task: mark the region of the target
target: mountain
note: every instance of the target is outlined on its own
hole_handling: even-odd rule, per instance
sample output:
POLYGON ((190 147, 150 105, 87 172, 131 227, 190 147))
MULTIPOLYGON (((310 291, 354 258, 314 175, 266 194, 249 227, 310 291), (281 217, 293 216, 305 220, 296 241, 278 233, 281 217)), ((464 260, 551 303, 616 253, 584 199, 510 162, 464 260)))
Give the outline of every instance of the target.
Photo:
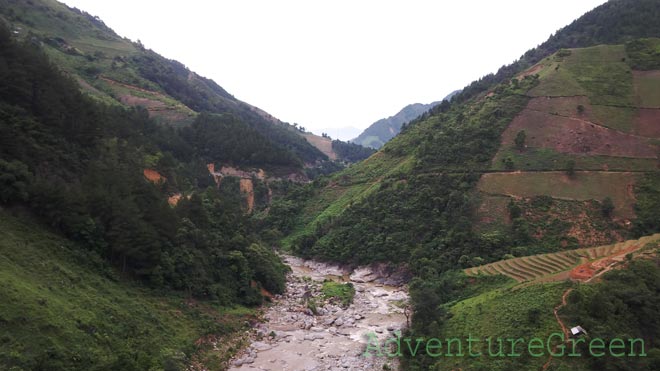
MULTIPOLYGON (((317 145, 342 158, 369 158, 309 182, 301 173, 304 164, 335 166, 296 129, 233 97, 219 86, 154 53, 117 36, 98 19, 50 0, 0 0, 0 272, 0 368, 11 370, 78 370, 223 369, 259 317, 257 306, 284 292, 288 269, 271 247, 276 246, 298 255, 350 265, 381 263, 396 265, 414 277, 409 283, 410 303, 397 303, 413 310, 405 336, 412 339, 499 338, 546 339, 575 325, 584 326, 590 336, 573 347, 588 353, 586 339, 603 339, 604 344, 626 338, 645 345, 645 356, 611 354, 601 357, 573 357, 564 342, 550 340, 542 355, 484 356, 476 356, 434 357, 403 346, 402 370, 452 368, 485 370, 606 369, 657 370, 660 365, 660 250, 660 177, 658 157, 660 150, 660 3, 656 0, 613 0, 589 12, 510 65, 467 86, 449 102, 445 100, 411 121, 377 152, 325 138, 317 145), (567 352, 551 358, 550 350, 567 352)), ((294 315, 316 320, 309 303, 292 309, 294 315)))
MULTIPOLYGON (((452 332, 471 318, 479 318, 480 323, 506 323, 497 329, 484 325, 478 337, 502 334, 515 336, 548 335, 553 318, 551 300, 560 303, 565 284, 524 283, 511 301, 507 301, 510 292, 485 278, 469 279, 460 269, 506 259, 556 252, 569 252, 581 247, 605 245, 650 235, 660 229, 659 131, 660 49, 659 2, 653 1, 613 0, 584 15, 512 64, 467 86, 449 102, 437 105, 411 123, 370 158, 318 183, 291 213, 294 220, 281 226, 286 232, 280 244, 302 256, 349 263, 397 262, 409 268, 416 277, 410 284, 413 314, 411 337, 465 337, 466 333, 452 332), (522 333, 518 317, 496 317, 510 310, 531 315, 522 333), (459 299, 471 309, 454 306, 459 299), (488 286, 477 294, 478 285, 488 286)), ((525 357, 499 362, 484 358, 474 361, 466 357, 451 364, 457 368, 494 369, 541 369, 545 360, 525 357)), ((611 334, 607 326, 592 328, 591 335, 610 339, 616 335, 641 334, 654 353, 659 348, 640 321, 628 320, 611 334)), ((405 369, 425 369, 444 365, 429 357, 409 357, 405 369)), ((536 270, 504 261, 520 278, 536 270)), ((582 369, 601 369, 603 362, 575 362, 582 369)), ((639 369, 655 369, 643 360, 625 360, 639 369)), ((606 310, 610 321, 624 323, 624 318, 606 310)), ((659 308, 650 303, 643 307, 656 315, 659 308)), ((590 297, 594 306, 603 300, 590 297)), ((582 260, 596 262, 592 254, 582 260)))
MULTIPOLYGON (((426 104, 416 103, 408 105, 401 110, 396 114, 387 118, 381 119, 373 123, 351 142, 365 146, 377 149, 381 147, 400 132, 402 125, 416 118, 441 102, 441 101, 426 104)), ((455 91, 446 96, 443 100, 449 100, 460 91, 455 91)))
POLYGON ((117 37, 99 20, 50 0, 1 1, 0 42, 0 242, 0 334, 0 369, 61 370, 119 369, 124 370, 170 369, 177 370, 199 363, 217 370, 238 349, 220 344, 236 344, 236 337, 257 314, 252 308, 284 290, 287 268, 259 234, 256 214, 266 213, 271 196, 280 194, 301 175, 304 161, 317 161, 325 158, 294 129, 270 119, 264 113, 232 98, 215 84, 188 71, 183 66, 117 37))
POLYGON ((237 99, 213 81, 198 75, 177 61, 167 59, 135 42, 120 37, 97 17, 53 0, 18 1, 14 0, 0 0, 0 15, 11 28, 14 36, 40 44, 51 60, 77 81, 85 93, 106 104, 145 107, 151 118, 178 127, 189 125, 200 112, 232 115, 261 134, 278 147, 292 153, 298 162, 295 166, 327 159, 325 155, 302 138, 293 126, 282 122, 256 107, 237 99))

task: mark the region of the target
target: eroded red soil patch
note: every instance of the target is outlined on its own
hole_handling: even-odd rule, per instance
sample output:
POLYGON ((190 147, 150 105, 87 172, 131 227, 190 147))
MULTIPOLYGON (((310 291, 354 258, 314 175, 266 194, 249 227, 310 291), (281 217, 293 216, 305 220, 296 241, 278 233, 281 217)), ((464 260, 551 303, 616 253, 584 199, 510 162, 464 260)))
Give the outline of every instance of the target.
POLYGON ((154 183, 158 183, 165 182, 167 179, 155 170, 151 169, 144 169, 143 172, 144 177, 148 180, 154 183))
POLYGON ((517 75, 516 78, 522 78, 536 74, 538 72, 543 69, 543 65, 542 64, 538 64, 534 66, 533 66, 525 71, 517 75))
POLYGON ((157 109, 167 109, 166 104, 163 102, 156 100, 141 97, 137 97, 129 94, 119 96, 119 100, 123 103, 127 105, 134 106, 141 106, 147 108, 148 110, 157 109))
POLYGON ((654 138, 660 138, 660 109, 638 109, 637 114, 633 122, 633 126, 635 134, 642 136, 654 138))
POLYGON ((531 99, 527 105, 527 109, 549 113, 557 114, 557 115, 582 119, 588 121, 595 122, 592 117, 592 108, 588 97, 584 96, 573 96, 571 97, 539 97, 531 99), (578 105, 583 108, 578 109, 578 105))
POLYGON ((614 263, 622 261, 624 256, 641 248, 644 244, 640 243, 629 246, 630 247, 594 261, 584 263, 571 270, 569 275, 572 280, 589 281, 598 274, 599 275, 610 269, 614 263))
POLYGON ((519 131, 526 130, 526 144, 531 147, 542 148, 550 148, 562 153, 589 155, 599 155, 640 158, 657 158, 657 147, 653 146, 644 138, 612 130, 580 119, 550 114, 529 109, 526 109, 514 119, 502 136, 503 145, 513 145, 515 137, 519 131))
POLYGON ((570 271, 569 276, 572 279, 576 280, 585 281, 594 276, 595 270, 591 267, 591 263, 586 263, 577 267, 570 271))

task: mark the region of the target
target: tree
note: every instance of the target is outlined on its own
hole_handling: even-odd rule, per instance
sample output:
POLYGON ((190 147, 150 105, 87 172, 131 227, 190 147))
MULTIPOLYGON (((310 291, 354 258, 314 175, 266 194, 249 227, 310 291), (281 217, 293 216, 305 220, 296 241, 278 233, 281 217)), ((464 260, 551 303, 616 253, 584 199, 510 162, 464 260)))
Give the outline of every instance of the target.
POLYGON ((514 168, 514 164, 513 160, 509 157, 505 157, 507 158, 502 159, 505 169, 510 170, 511 170, 514 168))
POLYGON ((573 177, 575 174, 575 161, 573 160, 568 160, 565 165, 566 173, 569 177, 573 177))
POLYGON ((526 134, 525 130, 520 130, 517 134, 514 140, 515 146, 517 150, 522 151, 524 150, 525 146, 526 134))
POLYGON ((518 204, 511 199, 508 205, 508 209, 509 211, 510 217, 512 220, 517 218, 521 216, 522 214, 522 210, 518 204))
POLYGON ((610 197, 606 197, 601 203, 601 210, 604 216, 609 217, 611 216, 615 208, 613 201, 610 197))

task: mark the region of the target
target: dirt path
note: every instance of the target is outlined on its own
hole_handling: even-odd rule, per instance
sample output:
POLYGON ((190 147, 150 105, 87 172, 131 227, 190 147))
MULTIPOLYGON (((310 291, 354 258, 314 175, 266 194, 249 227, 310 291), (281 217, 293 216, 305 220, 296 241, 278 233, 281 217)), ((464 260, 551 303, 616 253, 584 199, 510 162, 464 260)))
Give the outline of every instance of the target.
MULTIPOLYGON (((557 312, 567 304, 567 298, 569 294, 573 291, 573 288, 569 288, 563 293, 561 303, 554 308, 554 315, 558 323, 561 328, 564 335, 564 339, 568 339, 570 336, 569 330, 564 323, 557 312)), ((552 360, 552 355, 550 355, 547 361, 543 366, 542 370, 545 371, 549 366, 552 360)), ((557 349, 556 345, 553 351, 557 349)))
POLYGON ((373 334, 383 341, 394 336, 392 332, 405 328, 406 318, 399 304, 409 298, 404 288, 377 283, 381 279, 362 268, 351 272, 337 266, 286 256, 285 260, 293 270, 288 278, 286 294, 275 297, 275 302, 266 312, 264 318, 267 322, 256 325, 251 336, 252 343, 232 361, 229 371, 254 370, 290 371, 295 370, 315 371, 328 370, 378 370, 399 368, 396 361, 385 357, 365 357, 366 334, 373 334), (341 282, 351 281, 356 291, 353 303, 346 308, 322 300, 321 285, 326 278, 341 282), (312 313, 307 304, 311 299, 316 303, 316 314, 312 313))

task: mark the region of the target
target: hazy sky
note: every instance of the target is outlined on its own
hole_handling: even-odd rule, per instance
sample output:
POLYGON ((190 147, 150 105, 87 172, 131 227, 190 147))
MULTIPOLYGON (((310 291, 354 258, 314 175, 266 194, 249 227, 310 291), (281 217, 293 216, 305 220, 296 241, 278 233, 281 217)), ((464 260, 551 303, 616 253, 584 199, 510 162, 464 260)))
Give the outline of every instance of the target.
POLYGON ((554 32, 605 1, 601 0, 451 0, 398 0, 334 0, 330 1, 298 0, 186 0, 64 0, 67 4, 97 15, 120 35, 136 40, 166 57, 180 61, 199 74, 211 78, 237 98, 259 107, 284 121, 300 124, 317 133, 323 128, 352 126, 365 128, 378 119, 392 115, 406 105, 414 102, 427 103, 441 99, 450 92, 517 59, 527 50, 543 42, 554 32))

